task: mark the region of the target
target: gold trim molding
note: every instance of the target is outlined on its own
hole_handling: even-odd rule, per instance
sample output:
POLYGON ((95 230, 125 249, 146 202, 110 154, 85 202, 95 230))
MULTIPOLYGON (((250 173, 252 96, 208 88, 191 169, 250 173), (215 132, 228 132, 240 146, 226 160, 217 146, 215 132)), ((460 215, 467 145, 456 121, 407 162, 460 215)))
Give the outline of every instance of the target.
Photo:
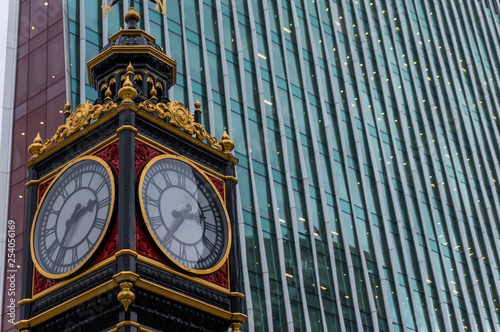
POLYGON ((144 30, 140 29, 122 29, 110 37, 108 39, 109 43, 116 41, 119 37, 123 35, 132 36, 142 36, 147 40, 151 42, 155 43, 155 38, 151 35, 147 34, 144 30))
MULTIPOLYGON (((113 54, 124 54, 135 54, 139 53, 144 54, 149 54, 157 58, 161 61, 167 64, 173 68, 172 86, 176 84, 176 69, 177 65, 176 61, 162 53, 162 52, 149 45, 114 45, 87 62, 87 67, 89 82, 90 85, 92 85, 92 81, 91 69, 99 63, 100 63, 109 57, 113 54)), ((129 29, 125 29, 121 30, 128 33, 129 29)))
POLYGON ((109 332, 118 332, 120 327, 130 326, 135 327, 137 328, 139 332, 155 332, 151 330, 140 326, 140 324, 136 322, 130 321, 122 321, 116 325, 116 328, 114 328, 108 331, 109 332))
MULTIPOLYGON (((18 302, 18 306, 20 306, 27 303, 31 303, 43 297, 52 293, 57 290, 62 288, 98 270, 103 267, 112 263, 116 261, 117 257, 124 255, 131 255, 137 258, 137 253, 129 249, 124 249, 119 251, 112 256, 103 261, 100 262, 79 274, 79 275, 72 278, 64 281, 53 286, 35 295, 31 298, 23 299, 18 302)), ((121 281, 121 279, 117 279, 117 281, 121 281)))
MULTIPOLYGON (((139 275, 129 271, 124 271, 117 274, 110 280, 90 290, 78 295, 71 299, 58 305, 27 320, 22 320, 14 324, 15 328, 19 330, 32 328, 45 322, 55 317, 60 314, 69 310, 93 298, 118 287, 120 283, 127 282, 137 287, 191 307, 222 319, 229 321, 244 322, 248 320, 246 315, 238 312, 234 313, 203 302, 199 300, 164 287, 155 284, 151 282, 140 279, 139 275)), ((128 323, 122 322, 122 327, 128 323)), ((149 332, 145 328, 143 332, 149 332)), ((113 329, 110 331, 117 331, 113 329)))
POLYGON ((66 123, 60 126, 59 127, 54 135, 49 139, 42 143, 39 133, 32 144, 29 147, 29 152, 33 155, 31 159, 36 158, 50 148, 54 143, 59 142, 77 132, 82 128, 88 126, 91 120, 96 120, 104 113, 106 113, 117 107, 117 104, 113 102, 109 102, 104 105, 92 105, 88 100, 86 103, 78 105, 76 109, 72 112, 66 120, 66 123))
POLYGON ((135 133, 136 135, 138 131, 135 127, 134 127, 130 125, 124 125, 115 130, 117 134, 121 132, 121 131, 128 130, 129 130, 135 133))
MULTIPOLYGON (((158 150, 166 154, 183 157, 182 155, 168 148, 149 138, 138 133, 136 136, 136 140, 149 145, 158 150)), ((235 177, 221 174, 189 158, 185 158, 193 163, 199 168, 205 172, 221 180, 228 180, 233 182, 238 183, 238 179, 235 177)), ((236 164, 237 164, 238 160, 231 155, 222 155, 226 159, 236 164)), ((208 148, 208 145, 197 140, 193 141, 200 144, 196 145, 203 148, 208 148)), ((210 152, 216 151, 215 149, 210 152)), ((191 136, 190 138, 194 140, 191 136)), ((219 154, 221 152, 216 152, 219 154)))
POLYGON ((225 199, 223 199, 217 189, 204 172, 188 159, 182 156, 164 155, 159 155, 150 160, 144 167, 138 183, 138 194, 140 209, 140 213, 151 236, 153 241, 163 254, 172 262, 180 268, 194 274, 208 274, 216 271, 227 261, 231 247, 232 241, 231 222, 226 208, 225 199), (188 165, 195 171, 199 173, 211 187, 217 198, 224 215, 221 218, 226 226, 227 233, 224 239, 227 244, 223 254, 215 265, 204 269, 191 268, 178 261, 164 245, 160 241, 157 234, 151 225, 146 212, 146 197, 143 196, 143 188, 146 177, 150 169, 156 164, 164 160, 169 161, 174 160, 182 162, 188 165))
POLYGON ((182 303, 191 307, 210 314, 219 318, 229 321, 240 321, 244 322, 247 320, 247 316, 242 313, 233 313, 223 309, 218 308, 214 306, 191 297, 185 295, 164 287, 155 284, 151 282, 140 279, 136 281, 135 286, 137 287, 168 298, 177 302, 182 303))
POLYGON ((90 155, 92 156, 87 156, 79 157, 70 161, 54 178, 41 199, 37 204, 37 208, 31 229, 30 241, 31 255, 32 261, 36 269, 44 276, 51 279, 59 279, 70 276, 82 268, 92 257, 101 244, 109 229, 112 222, 112 218, 114 209, 114 203, 117 196, 116 191, 116 181, 110 166, 105 161, 98 157, 90 155), (94 245, 90 252, 85 257, 85 259, 72 269, 58 274, 47 272, 38 261, 34 243, 35 237, 35 230, 39 222, 39 214, 43 206, 44 202, 52 187, 57 184, 58 179, 71 167, 83 161, 90 161, 96 162, 105 169, 111 186, 111 193, 109 207, 109 211, 107 217, 106 222, 97 242, 94 245))
POLYGON ((137 105, 142 109, 149 113, 155 113, 162 119, 169 118, 169 123, 174 126, 183 130, 190 135, 195 134, 198 139, 202 140, 206 139, 211 145, 226 154, 231 154, 231 152, 234 148, 234 143, 229 138, 229 137, 225 131, 220 142, 206 131, 200 123, 195 122, 194 117, 188 109, 181 103, 175 100, 166 104, 162 103, 155 104, 147 100, 137 105))
POLYGON ((14 325, 16 329, 28 328, 36 326, 58 315, 87 301, 91 298, 95 297, 117 287, 118 285, 116 281, 112 280, 107 282, 75 297, 65 302, 34 317, 28 320, 23 320, 16 323, 14 325))

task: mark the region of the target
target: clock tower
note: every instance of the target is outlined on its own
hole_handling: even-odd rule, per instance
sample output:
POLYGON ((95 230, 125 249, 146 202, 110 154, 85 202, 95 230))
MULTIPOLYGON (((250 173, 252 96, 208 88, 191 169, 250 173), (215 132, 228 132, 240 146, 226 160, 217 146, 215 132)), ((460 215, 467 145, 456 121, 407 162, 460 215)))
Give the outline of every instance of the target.
POLYGON ((27 186, 28 199, 24 255, 22 299, 19 303, 22 318, 15 326, 21 331, 142 331, 238 331, 247 318, 242 312, 243 295, 240 291, 240 271, 236 221, 235 167, 238 161, 232 154, 234 144, 225 132, 219 141, 207 132, 199 122, 201 106, 197 101, 193 115, 181 102, 169 101, 167 92, 176 81, 176 62, 164 54, 153 37, 137 27, 140 17, 133 7, 125 16, 127 26, 111 37, 99 55, 88 62, 89 79, 99 95, 94 104, 87 102, 72 109, 68 103, 65 107, 65 121, 53 136, 43 141, 38 135, 29 149, 33 157, 26 164, 29 174, 27 186))

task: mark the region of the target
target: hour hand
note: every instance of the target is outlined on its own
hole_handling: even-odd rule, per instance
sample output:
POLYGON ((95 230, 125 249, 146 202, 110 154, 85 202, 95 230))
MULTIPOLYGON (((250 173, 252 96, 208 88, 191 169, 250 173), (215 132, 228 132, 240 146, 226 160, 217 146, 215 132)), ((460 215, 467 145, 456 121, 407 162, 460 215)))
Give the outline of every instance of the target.
POLYGON ((97 203, 97 200, 95 200, 89 199, 88 203, 87 204, 82 210, 84 210, 85 211, 81 213, 83 213, 89 211, 93 211, 94 208, 97 203))
POLYGON ((192 213, 188 213, 186 216, 187 219, 190 219, 198 221, 200 224, 206 220, 206 218, 202 212, 203 211, 199 211, 192 213))
POLYGON ((81 210, 81 204, 79 203, 77 203, 75 207, 74 211, 71 216, 66 222, 65 224, 67 228, 69 226, 77 220, 79 213, 81 210))
POLYGON ((180 226, 186 218, 191 218, 190 215, 191 215, 192 207, 189 203, 186 207, 180 210, 173 210, 172 213, 172 217, 174 217, 173 225, 170 229, 170 233, 173 234, 180 226))

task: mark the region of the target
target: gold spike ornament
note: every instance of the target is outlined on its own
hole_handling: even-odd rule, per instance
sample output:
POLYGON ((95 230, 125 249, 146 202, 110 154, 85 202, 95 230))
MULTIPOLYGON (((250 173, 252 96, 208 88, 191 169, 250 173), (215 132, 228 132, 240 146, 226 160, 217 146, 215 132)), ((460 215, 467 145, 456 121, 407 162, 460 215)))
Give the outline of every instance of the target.
POLYGON ((64 115, 66 116, 66 117, 70 115, 71 106, 69 102, 68 100, 64 107, 65 109, 64 115))
POLYGON ((118 293, 117 298, 120 303, 124 306, 125 310, 126 311, 127 311, 129 306, 135 299, 135 295, 131 290, 132 286, 133 288, 133 284, 134 283, 126 281, 128 282, 123 282, 119 285, 122 290, 118 293))
POLYGON ((241 330, 242 324, 238 322, 234 322, 231 324, 231 328, 233 332, 240 332, 241 330))
POLYGON ((130 7, 128 12, 126 13, 124 17, 124 21, 127 22, 131 19, 136 19, 134 20, 138 23, 139 22, 141 17, 140 17, 139 13, 135 10, 135 7, 130 7))
POLYGON ((222 147, 222 152, 226 153, 227 154, 232 154, 232 150, 234 149, 235 145, 233 141, 231 141, 229 136, 225 130, 223 134, 219 143, 222 147))
POLYGON ((33 159, 34 158, 38 157, 40 149, 42 148, 43 144, 42 144, 43 142, 40 136, 40 133, 38 133, 32 144, 28 147, 29 152, 33 155, 33 159))
POLYGON ((131 81, 130 80, 130 75, 128 74, 133 74, 133 70, 134 70, 133 66, 129 63, 126 76, 127 76, 122 88, 119 90, 118 95, 124 102, 133 102, 133 101, 137 96, 137 92, 135 88, 133 86, 131 81))

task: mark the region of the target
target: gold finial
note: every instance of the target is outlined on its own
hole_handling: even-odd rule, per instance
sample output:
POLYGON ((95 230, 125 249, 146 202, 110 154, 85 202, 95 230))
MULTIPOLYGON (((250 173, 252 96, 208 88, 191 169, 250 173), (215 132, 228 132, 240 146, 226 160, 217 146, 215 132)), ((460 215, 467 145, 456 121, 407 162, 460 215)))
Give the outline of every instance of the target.
POLYGON ((153 86, 150 92, 151 96, 151 98, 149 99, 156 100, 157 100, 157 92, 154 86, 153 86))
POLYGON ((133 74, 134 72, 134 68, 131 64, 131 62, 129 62, 129 65, 127 67, 127 74, 126 72, 127 76, 129 74, 133 74))
POLYGON ((197 98, 197 101, 195 103, 194 120, 195 122, 200 123, 201 121, 201 114, 202 112, 200 108, 201 106, 201 104, 197 98))
POLYGON ((32 158, 34 158, 38 157, 40 149, 42 148, 43 144, 42 144, 43 142, 40 136, 40 135, 39 131, 38 133, 32 144, 30 145, 28 149, 29 151, 33 156, 32 158))
POLYGON ((132 102, 137 96, 137 92, 135 88, 133 86, 128 76, 127 76, 126 80, 123 86, 119 91, 118 94, 121 99, 126 102, 132 102))
POLYGON ((132 83, 130 79, 130 75, 129 74, 133 75, 133 71, 134 69, 130 62, 127 68, 126 79, 124 83, 122 88, 119 90, 118 95, 123 101, 128 102, 133 102, 133 101, 137 96, 137 92, 132 83))
POLYGON ((140 17, 139 13, 137 13, 134 7, 130 7, 128 12, 126 13, 124 19, 127 24, 130 19, 134 19, 137 23, 140 21, 140 17))
POLYGON ((65 109, 64 115, 68 115, 70 114, 71 106, 68 100, 64 107, 65 109))
POLYGON ((238 332, 242 331, 240 329, 242 325, 241 323, 237 322, 232 322, 231 325, 232 331, 234 332, 238 332))
POLYGON ((126 311, 127 311, 129 306, 135 299, 135 294, 130 290, 133 286, 133 284, 134 283, 126 281, 128 282, 123 282, 119 285, 122 290, 118 293, 117 298, 120 303, 124 306, 125 310, 126 311))
POLYGON ((111 97, 112 93, 108 85, 106 92, 105 90, 105 94, 106 98, 104 99, 105 101, 110 100, 111 100, 111 97))
POLYGON ((222 152, 226 153, 227 154, 233 154, 230 152, 234 149, 235 145, 233 141, 231 141, 229 136, 225 130, 224 133, 221 138, 220 142, 219 142, 222 147, 222 152))

